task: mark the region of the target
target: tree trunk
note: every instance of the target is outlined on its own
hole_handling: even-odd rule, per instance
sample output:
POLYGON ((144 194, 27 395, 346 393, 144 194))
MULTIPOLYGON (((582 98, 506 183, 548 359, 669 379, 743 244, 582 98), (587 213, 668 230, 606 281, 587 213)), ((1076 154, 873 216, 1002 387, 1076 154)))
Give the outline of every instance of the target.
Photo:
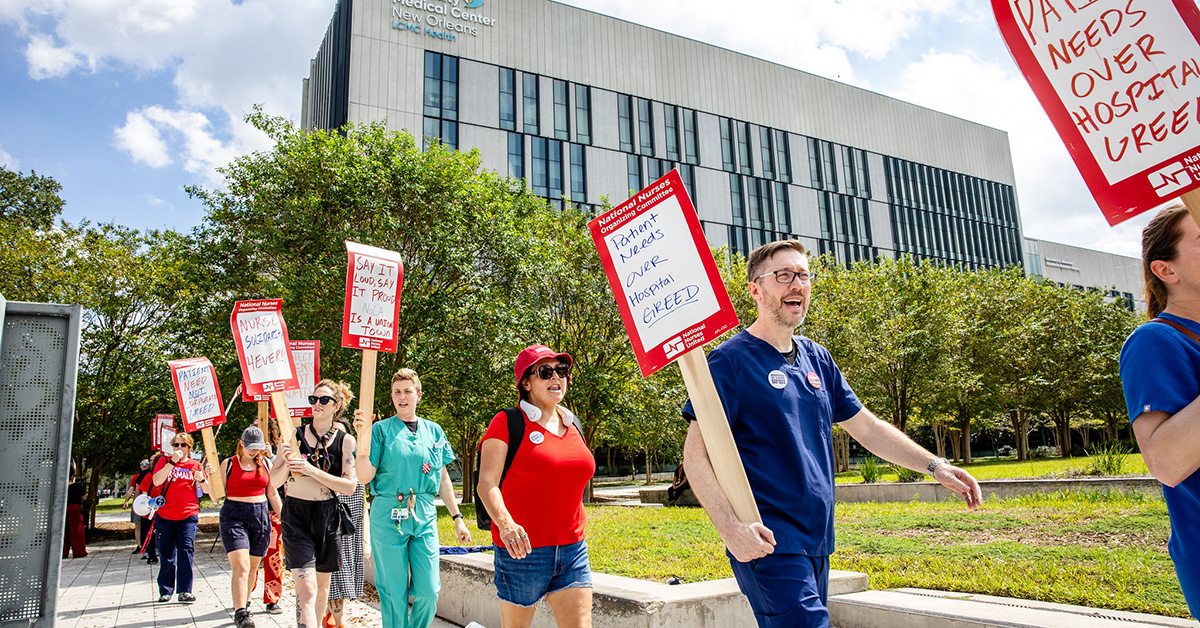
POLYGON ((931 425, 935 440, 936 456, 945 458, 945 428, 938 420, 933 420, 931 425))
POLYGON ((959 430, 948 430, 948 434, 952 448, 952 456, 955 461, 961 460, 961 450, 962 448, 959 430))
POLYGON ((467 446, 460 456, 462 463, 462 503, 473 502, 475 491, 474 479, 473 475, 475 466, 475 457, 477 454, 473 447, 467 446))
POLYGON ((1081 437, 1083 447, 1086 452, 1090 448, 1090 438, 1091 426, 1086 424, 1080 426, 1077 430, 1081 437))
POLYGON ((959 416, 959 428, 962 442, 961 447, 962 456, 961 460, 963 464, 969 464, 972 462, 971 449, 971 418, 969 414, 961 412, 959 416))
POLYGON ((645 477, 645 485, 649 485, 652 484, 652 460, 649 448, 644 446, 643 451, 645 455, 646 472, 645 477))

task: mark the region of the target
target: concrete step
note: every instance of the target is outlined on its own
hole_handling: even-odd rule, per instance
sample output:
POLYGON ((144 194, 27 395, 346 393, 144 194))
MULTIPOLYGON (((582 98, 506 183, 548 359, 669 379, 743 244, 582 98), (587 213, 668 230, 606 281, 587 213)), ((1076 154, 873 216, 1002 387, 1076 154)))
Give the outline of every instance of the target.
POLYGON ((857 592, 830 597, 831 623, 839 628, 1135 628, 1197 628, 1200 624, 1196 621, 1152 615, 982 595, 905 588, 901 589, 857 592))

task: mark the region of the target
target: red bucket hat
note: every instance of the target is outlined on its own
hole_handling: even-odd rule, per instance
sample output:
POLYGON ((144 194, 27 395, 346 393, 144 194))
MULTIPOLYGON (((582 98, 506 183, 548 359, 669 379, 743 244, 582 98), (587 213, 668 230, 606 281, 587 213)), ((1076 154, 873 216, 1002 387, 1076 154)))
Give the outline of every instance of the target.
POLYGON ((535 364, 539 361, 548 358, 554 358, 565 361, 569 368, 573 363, 572 357, 566 353, 556 353, 547 346, 538 344, 539 345, 531 345, 522 350, 518 355, 515 362, 514 371, 516 385, 519 391, 521 379, 533 364, 535 364))

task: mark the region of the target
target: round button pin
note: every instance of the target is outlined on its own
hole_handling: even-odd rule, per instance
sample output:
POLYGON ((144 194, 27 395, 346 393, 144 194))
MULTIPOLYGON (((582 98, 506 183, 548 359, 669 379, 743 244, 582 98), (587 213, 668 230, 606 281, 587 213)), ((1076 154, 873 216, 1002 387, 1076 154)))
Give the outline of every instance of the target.
POLYGON ((536 445, 542 443, 544 440, 544 434, 539 431, 534 431, 529 434, 529 438, 530 442, 536 445))
POLYGON ((772 370, 768 376, 768 381, 773 388, 778 389, 782 389, 786 387, 787 379, 784 373, 779 370, 772 370))
POLYGON ((821 381, 818 375, 812 371, 807 374, 807 380, 810 386, 815 389, 821 389, 821 381))

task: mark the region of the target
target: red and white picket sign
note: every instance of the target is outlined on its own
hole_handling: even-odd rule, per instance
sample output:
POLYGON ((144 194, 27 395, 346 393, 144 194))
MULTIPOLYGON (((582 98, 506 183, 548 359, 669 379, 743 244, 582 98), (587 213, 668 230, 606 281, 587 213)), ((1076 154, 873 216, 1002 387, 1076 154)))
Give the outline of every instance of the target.
POLYGON ((168 361, 185 432, 193 432, 223 424, 226 419, 222 400, 214 369, 209 360, 203 357, 168 361))
POLYGON ((691 349, 702 346, 737 325, 737 318, 690 199, 677 171, 673 170, 624 203, 593 220, 588 224, 615 296, 643 376, 647 377, 691 349))
POLYGON ((160 425, 158 430, 159 444, 157 449, 165 454, 169 455, 173 452, 173 448, 171 444, 178 432, 174 425, 160 425))
POLYGON ((396 322, 399 316, 400 298, 403 279, 403 264, 398 253, 375 247, 346 241, 348 260, 342 338, 342 347, 396 353, 397 347, 396 322))
POLYGON ((268 394, 298 388, 297 374, 290 355, 286 325, 281 312, 282 300, 278 299, 236 302, 231 317, 231 325, 243 377, 243 392, 250 396, 268 394))
MULTIPOLYGON (((172 414, 157 414, 152 421, 152 428, 151 432, 152 442, 152 450, 156 451, 161 450, 161 446, 164 441, 162 436, 164 428, 171 428, 173 438, 174 434, 174 424, 175 416, 172 414)), ((165 442, 169 442, 169 437, 165 442)))
MULTIPOLYGON (((312 410, 307 398, 312 392, 320 378, 319 372, 320 350, 320 341, 312 340, 289 340, 289 349, 293 364, 296 370, 299 388, 284 391, 288 403, 289 413, 292 418, 312 417, 312 410)), ((247 394, 243 388, 241 399, 246 402, 266 402, 270 400, 270 394, 252 395, 247 394)))
POLYGON ((721 401, 711 375, 702 346, 739 323, 692 204, 677 170, 673 170, 619 206, 588 223, 644 378, 677 359, 718 482, 738 519, 745 523, 762 522, 721 401))
POLYGON ((1114 225, 1200 186, 1200 14, 1194 0, 991 0, 1001 32, 1013 56, 1060 135, 1110 225, 1114 225))

